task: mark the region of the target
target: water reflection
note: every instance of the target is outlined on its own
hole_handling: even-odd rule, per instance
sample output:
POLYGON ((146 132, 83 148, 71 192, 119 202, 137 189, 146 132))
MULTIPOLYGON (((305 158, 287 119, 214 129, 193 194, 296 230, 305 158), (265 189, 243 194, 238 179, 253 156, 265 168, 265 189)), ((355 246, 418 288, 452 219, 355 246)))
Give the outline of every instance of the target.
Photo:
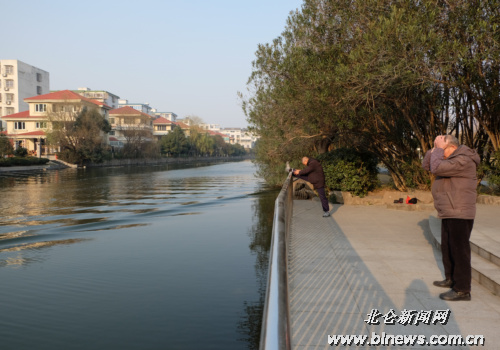
POLYGON ((0 301, 0 330, 1 348, 21 350, 35 348, 39 350, 64 348, 149 349, 258 349, 262 311, 267 279, 267 263, 276 191, 269 191, 254 176, 254 166, 249 162, 197 166, 166 166, 154 167, 49 171, 44 173, 0 174, 0 279, 2 283, 2 297, 0 301))
POLYGON ((272 236, 273 217, 275 201, 279 192, 278 190, 256 193, 256 200, 252 206, 253 212, 253 226, 248 230, 248 234, 251 240, 249 247, 254 254, 255 258, 255 263, 254 267, 258 286, 258 299, 251 301, 245 301, 244 305, 245 315, 240 321, 238 325, 238 329, 243 336, 241 339, 248 343, 248 349, 259 349, 264 304, 267 286, 269 253, 272 236))
MULTIPOLYGON (((47 248, 59 245, 67 245, 71 244, 78 243, 90 240, 91 239, 66 239, 64 240, 57 240, 42 242, 31 243, 21 244, 10 248, 6 248, 0 249, 0 253, 15 252, 21 252, 25 250, 35 250, 40 249, 47 248)), ((31 258, 25 258, 22 254, 18 254, 14 257, 11 256, 4 259, 0 259, 0 267, 11 266, 15 266, 26 265, 26 264, 39 261, 39 260, 31 258)))

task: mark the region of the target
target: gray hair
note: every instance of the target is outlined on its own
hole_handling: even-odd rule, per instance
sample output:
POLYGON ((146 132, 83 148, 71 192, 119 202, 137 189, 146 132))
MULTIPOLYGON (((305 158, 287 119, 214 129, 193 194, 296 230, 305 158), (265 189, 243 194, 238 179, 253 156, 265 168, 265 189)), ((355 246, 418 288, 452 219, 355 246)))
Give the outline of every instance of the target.
POLYGON ((451 145, 457 147, 460 145, 458 139, 453 135, 445 135, 445 140, 448 141, 449 145, 451 145))

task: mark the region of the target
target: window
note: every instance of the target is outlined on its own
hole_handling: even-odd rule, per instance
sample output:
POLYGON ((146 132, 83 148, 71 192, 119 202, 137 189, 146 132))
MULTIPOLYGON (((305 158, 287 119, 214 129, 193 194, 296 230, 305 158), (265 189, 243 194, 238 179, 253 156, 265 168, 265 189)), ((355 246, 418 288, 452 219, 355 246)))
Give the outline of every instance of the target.
POLYGON ((12 103, 13 101, 14 103, 14 94, 8 93, 4 94, 6 95, 6 102, 12 103))
POLYGON ((37 86, 37 95, 41 95, 42 93, 42 87, 41 86, 37 86))
POLYGON ((5 80, 5 87, 8 88, 14 88, 14 80, 10 79, 6 79, 8 80, 5 80))
POLYGON ((165 131, 167 130, 167 126, 165 125, 158 125, 156 127, 158 132, 159 131, 165 131))
POLYGON ((15 122, 14 124, 14 128, 17 130, 24 130, 25 128, 25 122, 15 122))
POLYGON ((71 105, 61 105, 60 111, 63 112, 75 112, 76 110, 75 106, 71 105))
POLYGON ((14 114, 15 112, 13 111, 15 111, 13 107, 6 107, 6 115, 14 114))
POLYGON ((115 131, 114 130, 110 130, 112 131, 109 131, 108 135, 113 136, 115 135, 115 131))
POLYGON ((14 72, 14 67, 10 65, 6 65, 4 66, 5 72, 5 74, 13 74, 14 72))
POLYGON ((42 80, 42 74, 40 73, 36 73, 37 78, 37 82, 41 82, 42 80))
POLYGON ((35 111, 38 112, 46 112, 46 104, 36 104, 35 107, 35 111))
POLYGON ((115 124, 115 118, 109 118, 110 125, 111 124, 115 124))
POLYGON ((47 122, 36 122, 36 128, 38 129, 47 128, 47 122))

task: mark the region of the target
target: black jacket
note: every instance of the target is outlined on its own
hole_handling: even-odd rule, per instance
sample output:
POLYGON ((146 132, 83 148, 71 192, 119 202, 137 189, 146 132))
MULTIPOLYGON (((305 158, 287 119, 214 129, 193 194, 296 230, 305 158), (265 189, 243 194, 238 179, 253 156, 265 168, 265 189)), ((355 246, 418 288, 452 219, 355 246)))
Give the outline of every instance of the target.
POLYGON ((314 187, 316 189, 325 187, 325 178, 323 170, 321 165, 317 159, 309 158, 306 168, 302 169, 299 174, 299 175, 308 177, 308 182, 310 182, 314 187))

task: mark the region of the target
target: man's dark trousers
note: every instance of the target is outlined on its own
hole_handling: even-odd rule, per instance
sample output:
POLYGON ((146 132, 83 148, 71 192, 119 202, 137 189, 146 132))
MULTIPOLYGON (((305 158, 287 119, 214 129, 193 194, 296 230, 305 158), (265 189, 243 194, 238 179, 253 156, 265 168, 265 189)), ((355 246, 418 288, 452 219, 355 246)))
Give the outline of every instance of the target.
POLYGON ((471 288, 471 258, 470 237, 473 226, 474 220, 464 219, 452 219, 442 219, 441 236, 441 246, 442 256, 445 274, 446 279, 451 279, 454 283, 453 289, 458 292, 470 292, 471 288))
MULTIPOLYGON (((329 212, 330 208, 329 207, 328 199, 327 199, 324 187, 320 188, 315 188, 315 189, 318 193, 319 197, 321 201, 322 207, 324 212, 329 212)), ((308 176, 300 175, 294 175, 294 176, 303 180, 308 181, 308 176)))

